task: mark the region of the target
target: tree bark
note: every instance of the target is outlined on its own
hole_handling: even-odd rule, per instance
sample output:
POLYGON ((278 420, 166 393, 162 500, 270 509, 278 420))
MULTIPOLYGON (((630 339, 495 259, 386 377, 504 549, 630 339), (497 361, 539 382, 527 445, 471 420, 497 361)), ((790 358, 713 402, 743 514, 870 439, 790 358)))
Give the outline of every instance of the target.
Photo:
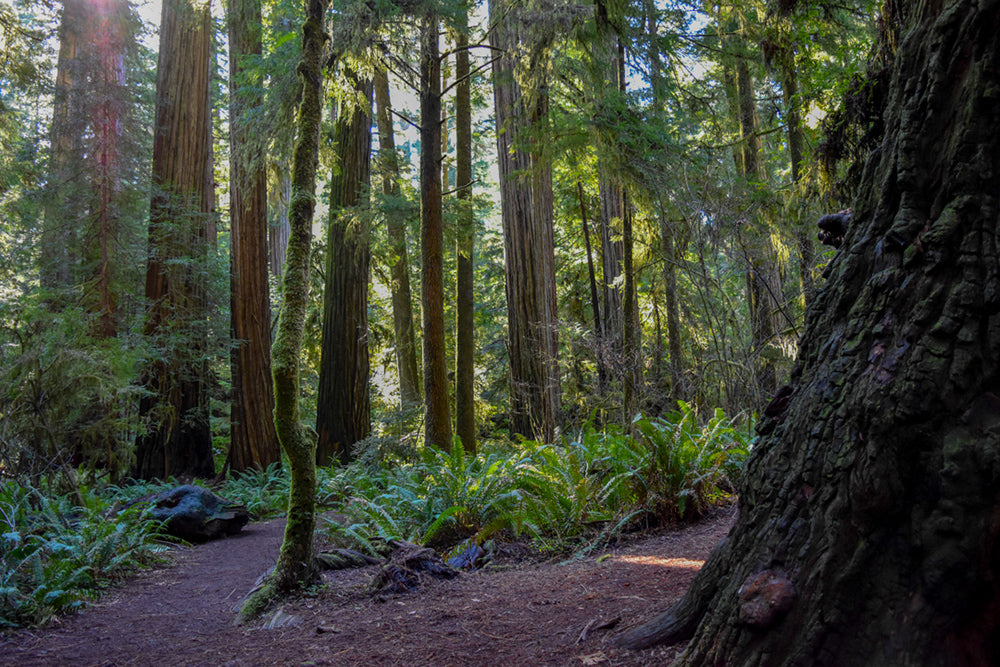
POLYGON ((554 438, 561 406, 558 354, 558 315, 556 305, 554 262, 552 181, 551 164, 545 154, 537 132, 549 114, 545 80, 534 82, 533 89, 527 90, 514 81, 515 55, 522 38, 519 29, 522 9, 506 0, 496 0, 489 3, 490 20, 494 28, 490 34, 491 45, 498 53, 493 63, 499 171, 505 245, 506 291, 508 314, 508 347, 510 368, 511 434, 551 442, 554 438))
POLYGON ((85 288, 83 297, 89 311, 99 316, 93 328, 96 335, 103 338, 116 337, 118 329, 118 308, 121 270, 117 267, 115 245, 122 242, 120 225, 122 202, 122 142, 125 122, 130 112, 122 103, 128 96, 125 79, 126 35, 125 21, 130 9, 124 0, 113 0, 97 6, 88 31, 90 48, 95 52, 97 63, 94 79, 91 120, 92 142, 91 157, 93 168, 90 221, 84 242, 85 288))
POLYGON ((392 250, 391 267, 391 291, 396 358, 399 378, 401 407, 405 417, 420 401, 420 378, 417 360, 417 347, 415 338, 407 240, 406 210, 400 194, 398 157, 396 152, 387 72, 383 69, 376 72, 375 87, 382 181, 382 191, 386 198, 386 222, 390 246, 392 250))
POLYGON ((474 312, 474 280, 473 261, 475 230, 475 213, 472 200, 473 161, 470 57, 467 30, 468 17, 467 10, 463 8, 455 41, 456 50, 455 63, 456 90, 455 109, 456 163, 456 181, 458 205, 458 227, 456 235, 456 303, 457 315, 456 338, 456 401, 456 431, 466 451, 476 452, 476 438, 474 367, 475 335, 474 312))
POLYGON ((997 441, 1000 371, 1000 279, 997 238, 1000 231, 1000 135, 995 131, 1000 83, 1000 3, 996 0, 949 0, 898 5, 906 20, 891 73, 882 144, 868 157, 853 208, 853 224, 807 314, 799 361, 793 371, 788 409, 767 419, 739 486, 740 517, 727 539, 712 555, 679 606, 620 637, 621 644, 634 647, 693 638, 679 661, 686 665, 987 665, 1000 663, 1000 562, 996 558, 1000 477, 997 441))
POLYGON ((578 194, 580 201, 582 228, 586 251, 592 310, 594 322, 594 331, 595 347, 598 357, 597 369, 598 373, 598 391, 601 396, 605 395, 608 387, 607 368, 606 364, 601 362, 600 358, 604 343, 603 321, 601 316, 600 301, 598 294, 594 259, 587 216, 586 200, 582 183, 578 181, 578 194))
POLYGON ((292 195, 290 201, 290 232, 284 275, 283 304, 272 354, 275 395, 275 425, 280 442, 289 462, 291 482, 286 529, 276 568, 269 580, 269 586, 278 593, 285 594, 308 586, 318 580, 318 570, 314 562, 312 541, 315 526, 316 442, 301 424, 298 398, 300 387, 300 360, 309 295, 311 245, 322 108, 324 47, 328 37, 323 28, 328 4, 327 0, 306 0, 306 20, 303 26, 302 54, 298 70, 302 83, 302 96, 297 116, 297 136, 293 162, 292 195))
POLYGON ((428 10, 422 18, 420 78, 421 144, 420 168, 421 198, 423 341, 425 443, 450 451, 451 444, 450 401, 447 372, 445 327, 444 323, 443 220, 440 165, 441 159, 441 105, 438 18, 434 12, 428 10))
POLYGON ((59 48, 49 137, 50 151, 44 212, 39 247, 39 277, 42 288, 53 290, 69 288, 72 283, 71 267, 74 259, 73 252, 82 222, 79 205, 73 202, 81 192, 83 173, 83 143, 86 124, 84 74, 85 31, 93 16, 89 16, 88 5, 82 0, 64 0, 59 25, 59 48))
POLYGON ((229 0, 228 9, 230 55, 230 110, 231 334, 233 339, 230 465, 232 470, 262 469, 280 460, 280 447, 274 427, 273 414, 274 403, 271 367, 271 317, 267 254, 267 233, 266 158, 260 138, 255 137, 250 117, 263 103, 260 76, 251 75, 245 64, 245 59, 262 53, 261 32, 262 28, 260 0, 229 0))
POLYGON ((371 433, 370 399, 370 369, 368 345, 368 298, 370 259, 367 195, 370 183, 372 81, 358 79, 356 73, 348 72, 347 77, 354 81, 356 97, 366 106, 343 105, 335 124, 334 139, 337 162, 331 181, 327 271, 324 298, 323 331, 317 405, 317 463, 323 467, 335 458, 346 464, 352 457, 351 447, 371 433))
POLYGON ((146 479, 183 475, 214 476, 208 408, 206 347, 207 287, 206 261, 214 208, 210 100, 211 40, 209 2, 201 0, 168 0, 163 4, 158 65, 149 240, 150 244, 145 293, 148 304, 146 335, 154 337, 162 355, 147 370, 144 384, 150 393, 140 401, 140 414, 150 420, 149 430, 137 440, 136 476, 146 479))

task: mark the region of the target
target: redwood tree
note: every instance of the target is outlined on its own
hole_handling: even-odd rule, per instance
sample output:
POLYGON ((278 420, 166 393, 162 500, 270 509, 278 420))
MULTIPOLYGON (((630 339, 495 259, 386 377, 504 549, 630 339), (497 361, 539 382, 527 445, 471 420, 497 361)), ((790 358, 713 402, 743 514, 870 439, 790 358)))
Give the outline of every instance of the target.
POLYGON ((925 0, 891 4, 900 15, 900 35, 886 44, 897 52, 883 79, 867 89, 866 98, 884 106, 882 140, 869 155, 853 205, 853 223, 808 311, 799 360, 786 391, 791 398, 784 410, 774 403, 740 485, 740 518, 724 543, 714 552, 679 605, 619 638, 631 648, 693 638, 679 661, 686 665, 987 665, 1000 663, 1000 561, 997 557, 1000 508, 1000 416, 1000 265, 997 240, 1000 229, 1000 136, 995 127, 1000 108, 1000 0, 925 0))
POLYGON ((408 414, 420 401, 420 385, 414 327, 406 228, 406 208, 401 196, 399 180, 399 162, 395 145, 388 77, 386 69, 379 69, 375 74, 374 86, 377 109, 376 119, 379 136, 379 153, 382 187, 382 193, 385 197, 385 210, 386 224, 391 250, 391 288, 395 349, 400 387, 400 400, 405 419, 408 414))
POLYGON ((427 7, 421 19, 420 102, 421 124, 421 154, 420 161, 421 207, 423 334, 425 429, 425 443, 450 450, 452 433, 450 419, 444 318, 443 233, 442 191, 440 170, 441 154, 441 105, 439 39, 439 20, 434 8, 427 7))
POLYGON ((262 142, 254 133, 250 116, 263 105, 261 75, 248 66, 247 59, 262 54, 260 0, 229 0, 228 9, 230 55, 230 192, 231 232, 231 332, 234 343, 232 358, 232 384, 230 464, 233 470, 242 471, 252 467, 262 469, 280 460, 280 450, 272 415, 274 405, 270 357, 270 336, 271 314, 268 276, 266 166, 262 142))
POLYGON ((208 410, 207 377, 207 278, 206 265, 209 230, 213 224, 214 196, 210 102, 211 44, 211 18, 208 0, 167 0, 163 3, 157 76, 148 257, 145 294, 148 304, 146 335, 153 336, 161 352, 143 378, 149 395, 140 402, 140 413, 150 421, 149 430, 138 439, 136 473, 141 478, 163 478, 173 475, 213 476, 214 471, 208 410))
POLYGON ((497 123, 497 147, 504 234, 508 317, 508 350, 510 361, 511 433, 549 441, 553 439, 561 406, 554 259, 552 169, 537 131, 548 115, 548 99, 544 82, 536 80, 530 90, 515 81, 515 55, 522 43, 527 41, 527 23, 523 8, 507 0, 490 0, 489 13, 493 28, 490 33, 491 45, 498 55, 493 60, 494 89, 497 123))
POLYGON ((347 77, 353 85, 359 104, 351 104, 342 109, 335 123, 334 138, 337 161, 331 181, 330 212, 328 230, 328 251, 324 300, 321 358, 317 404, 317 463, 325 466, 335 457, 345 464, 351 459, 351 445, 369 436, 371 428, 369 386, 370 368, 368 346, 368 296, 370 255, 366 198, 370 183, 371 113, 372 81, 361 79, 348 67, 347 77))

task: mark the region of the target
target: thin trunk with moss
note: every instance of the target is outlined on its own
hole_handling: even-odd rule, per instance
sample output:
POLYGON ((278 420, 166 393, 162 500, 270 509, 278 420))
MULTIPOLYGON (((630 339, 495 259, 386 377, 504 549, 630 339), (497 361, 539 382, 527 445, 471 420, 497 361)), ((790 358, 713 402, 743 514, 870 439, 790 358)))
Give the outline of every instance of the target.
POLYGON ((283 286, 283 303, 272 353, 275 400, 274 420, 278 437, 289 463, 291 480, 286 527, 276 567, 262 590, 253 595, 244 605, 240 615, 244 618, 255 616, 277 596, 283 596, 311 585, 318 580, 318 571, 313 554, 313 534, 315 526, 316 442, 301 421, 299 405, 300 377, 300 361, 309 296, 311 244, 322 110, 324 47, 328 37, 323 28, 328 0, 307 0, 301 59, 298 68, 302 86, 302 95, 296 120, 297 134, 293 160, 292 191, 289 210, 290 232, 286 256, 283 286))

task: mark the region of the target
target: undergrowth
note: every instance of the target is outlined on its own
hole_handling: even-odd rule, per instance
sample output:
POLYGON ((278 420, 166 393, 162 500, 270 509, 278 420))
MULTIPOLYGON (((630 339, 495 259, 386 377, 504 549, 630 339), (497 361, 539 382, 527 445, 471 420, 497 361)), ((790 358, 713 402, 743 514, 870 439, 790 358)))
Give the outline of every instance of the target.
MULTIPOLYGON (((486 443, 477 454, 466 453, 457 439, 449 451, 427 447, 408 457, 363 458, 348 466, 335 465, 317 470, 317 504, 330 518, 319 527, 336 544, 379 555, 389 539, 402 539, 446 550, 471 541, 481 545, 495 537, 531 540, 541 552, 554 554, 585 553, 610 541, 625 531, 696 519, 727 498, 752 442, 750 426, 740 427, 718 410, 702 425, 693 407, 680 402, 677 411, 656 418, 638 417, 627 427, 587 428, 556 443, 486 443)), ((0 487, 0 627, 33 626, 99 597, 102 588, 129 570, 150 562, 164 547, 155 541, 159 525, 145 517, 142 504, 122 509, 141 497, 177 485, 175 479, 158 482, 134 482, 125 486, 104 486, 99 493, 86 486, 71 495, 52 497, 28 485, 9 482, 0 487)), ((243 503, 257 520, 285 513, 289 488, 288 471, 276 463, 266 469, 233 475, 214 491, 232 501, 243 503)))
POLYGON ((31 487, 8 482, 0 487, 0 628, 42 624, 55 615, 77 609, 87 601, 99 598, 102 589, 128 572, 152 562, 165 547, 155 541, 160 524, 146 518, 138 507, 115 513, 104 499, 87 489, 82 492, 83 505, 69 501, 70 496, 48 497, 31 487))
POLYGON ((403 539, 433 546, 451 546, 467 538, 479 544, 501 532, 515 538, 528 537, 542 550, 561 553, 592 549, 629 529, 696 519, 727 498, 751 446, 752 428, 739 426, 718 410, 702 425, 690 404, 679 403, 677 411, 655 418, 637 417, 629 428, 586 429, 556 445, 531 442, 487 448, 475 455, 466 454, 456 439, 451 451, 424 448, 420 460, 372 467, 357 465, 331 470, 326 482, 327 500, 337 512, 350 520, 327 521, 324 529, 336 543, 376 554, 388 539, 403 539))

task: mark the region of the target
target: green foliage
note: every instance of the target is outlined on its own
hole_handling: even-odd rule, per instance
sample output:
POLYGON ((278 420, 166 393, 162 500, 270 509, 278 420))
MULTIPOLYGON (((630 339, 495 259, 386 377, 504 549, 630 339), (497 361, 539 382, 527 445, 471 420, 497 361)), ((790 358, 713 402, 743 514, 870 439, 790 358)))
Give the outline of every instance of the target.
POLYGON ((725 501, 751 445, 750 429, 737 426, 719 410, 703 425, 691 405, 679 403, 679 410, 655 419, 637 417, 631 430, 585 428, 577 439, 559 444, 522 443, 517 446, 484 446, 476 456, 466 453, 457 441, 449 452, 425 447, 418 461, 371 469, 356 463, 344 468, 331 468, 327 480, 320 484, 334 510, 349 520, 328 521, 325 530, 339 544, 376 554, 387 539, 403 539, 438 546, 454 545, 466 538, 481 543, 503 530, 509 537, 529 536, 542 549, 556 552, 583 549, 605 542, 644 517, 647 525, 697 519, 717 503, 725 501))
POLYGON ((136 368, 140 353, 128 338, 96 339, 87 334, 88 315, 69 306, 56 314, 30 304, 16 313, 6 311, 0 349, 0 464, 0 471, 9 476, 24 476, 37 482, 42 474, 60 472, 67 476, 70 465, 92 472, 107 472, 115 480, 132 465, 131 443, 140 427, 134 407, 142 391, 136 384, 136 368))
POLYGON ((285 512, 290 488, 290 479, 287 469, 283 468, 280 462, 275 462, 263 470, 252 469, 234 475, 228 479, 219 491, 220 495, 232 501, 242 503, 256 520, 277 516, 285 512))
POLYGON ((103 586, 140 566, 150 563, 163 548, 155 542, 158 524, 144 517, 141 510, 131 509, 114 514, 110 513, 108 504, 95 494, 87 493, 82 507, 70 501, 69 496, 47 497, 33 487, 7 482, 0 489, 0 627, 15 627, 43 623, 54 615, 78 609, 87 601, 98 598, 103 586))

